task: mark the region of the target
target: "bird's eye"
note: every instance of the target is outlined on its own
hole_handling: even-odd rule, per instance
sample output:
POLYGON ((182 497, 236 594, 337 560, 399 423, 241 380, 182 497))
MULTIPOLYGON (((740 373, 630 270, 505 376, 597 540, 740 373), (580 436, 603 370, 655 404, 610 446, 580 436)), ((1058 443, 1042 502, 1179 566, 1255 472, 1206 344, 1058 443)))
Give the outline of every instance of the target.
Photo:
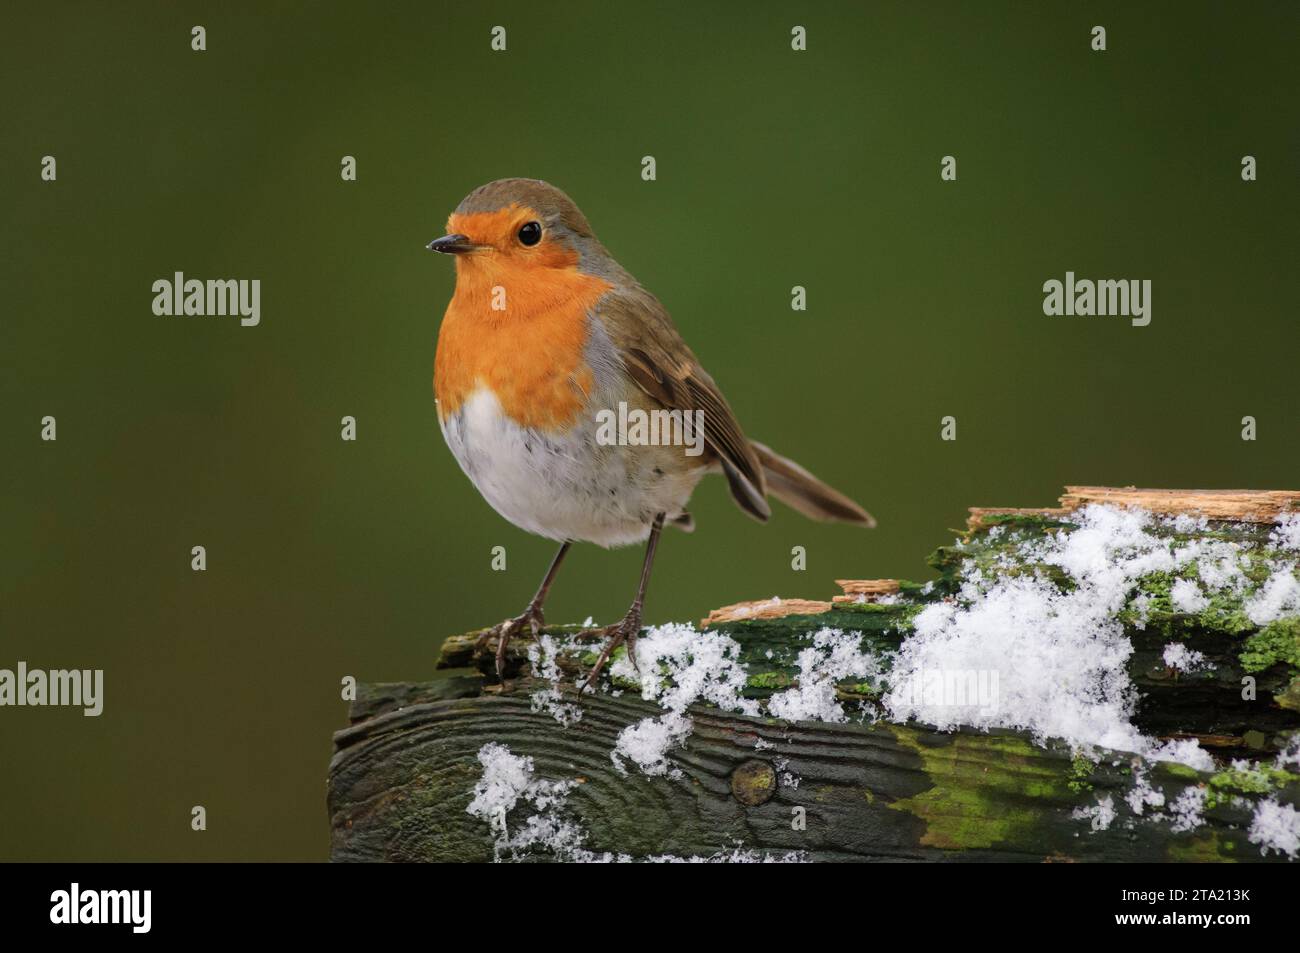
POLYGON ((542 232, 542 227, 539 222, 534 221, 530 221, 521 226, 517 234, 520 243, 526 246, 534 246, 541 240, 542 232))

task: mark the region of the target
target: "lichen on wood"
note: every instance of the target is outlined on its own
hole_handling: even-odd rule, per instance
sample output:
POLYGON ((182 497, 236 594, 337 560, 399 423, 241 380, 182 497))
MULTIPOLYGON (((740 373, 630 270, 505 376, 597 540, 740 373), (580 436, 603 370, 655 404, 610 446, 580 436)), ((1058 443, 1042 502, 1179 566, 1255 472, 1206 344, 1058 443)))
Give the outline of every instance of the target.
POLYGON ((681 711, 691 730, 668 754, 672 770, 656 776, 613 756, 631 726, 663 720, 665 709, 636 690, 649 682, 631 672, 622 650, 602 691, 581 696, 573 689, 595 650, 575 626, 548 626, 543 647, 521 638, 509 647, 505 683, 497 683, 490 655, 475 655, 476 632, 450 637, 442 644, 438 677, 426 683, 362 686, 349 727, 336 734, 329 793, 335 860, 502 860, 503 835, 465 811, 482 772, 478 754, 492 742, 529 757, 537 777, 567 784, 566 795, 545 810, 545 822, 566 832, 562 850, 511 840, 504 855, 563 859, 737 858, 753 859, 1278 860, 1286 854, 1258 843, 1251 821, 1263 800, 1288 809, 1300 803, 1300 765, 1284 765, 1279 755, 1300 736, 1300 639, 1293 614, 1258 624, 1245 609, 1296 555, 1280 550, 1272 525, 1300 500, 1300 494, 1117 490, 1071 487, 1057 509, 974 509, 965 535, 931 554, 934 580, 840 580, 842 594, 831 599, 768 599, 712 612, 700 629, 731 641, 744 677, 731 712, 696 702, 681 711), (1036 558, 1036 542, 1078 529, 1081 508, 1100 500, 1186 518, 1153 520, 1149 529, 1172 549, 1221 542, 1243 553, 1232 587, 1190 586, 1213 571, 1192 561, 1135 577, 1116 619, 1132 647, 1123 668, 1138 698, 1131 714, 1133 728, 1159 742, 1192 742, 1213 756, 1213 770, 1004 728, 936 730, 926 724, 892 722, 882 701, 890 690, 890 661, 915 632, 918 614, 968 598, 970 580, 1032 580, 1067 591, 1078 582, 1057 563, 1036 558), (832 689, 846 721, 781 721, 765 710, 776 695, 800 690, 813 637, 829 629, 852 635, 857 651, 881 662, 878 670, 839 679, 832 689), (1185 671, 1168 663, 1170 645, 1198 663, 1185 671), (562 725, 550 708, 568 705, 581 716, 562 725))

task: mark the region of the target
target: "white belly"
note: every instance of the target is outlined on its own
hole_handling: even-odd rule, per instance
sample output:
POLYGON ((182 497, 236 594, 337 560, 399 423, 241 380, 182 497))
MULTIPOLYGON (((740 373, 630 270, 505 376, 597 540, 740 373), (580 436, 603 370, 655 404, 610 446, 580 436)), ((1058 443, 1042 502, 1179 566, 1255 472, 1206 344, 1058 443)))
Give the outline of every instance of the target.
POLYGON ((604 546, 626 545, 646 538, 655 515, 662 511, 671 519, 680 514, 704 471, 700 468, 681 466, 681 448, 608 446, 597 443, 595 419, 582 417, 570 432, 558 435, 523 428, 505 416, 494 393, 481 388, 441 423, 445 440, 465 473, 492 507, 511 523, 531 533, 557 540, 589 541, 604 546))

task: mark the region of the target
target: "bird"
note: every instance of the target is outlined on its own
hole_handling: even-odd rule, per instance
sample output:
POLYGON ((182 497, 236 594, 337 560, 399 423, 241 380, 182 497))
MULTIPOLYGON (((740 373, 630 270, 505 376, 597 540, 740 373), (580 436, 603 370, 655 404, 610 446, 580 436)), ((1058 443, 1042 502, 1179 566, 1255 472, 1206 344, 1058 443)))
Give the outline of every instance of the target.
POLYGON ((455 259, 455 288, 438 331, 433 380, 437 416, 444 439, 461 469, 494 510, 516 527, 560 544, 534 596, 522 613, 482 632, 478 652, 496 638, 495 669, 504 682, 506 648, 512 638, 527 631, 536 639, 545 625, 543 605, 567 551, 577 541, 609 548, 645 543, 637 594, 621 621, 584 632, 606 642, 579 692, 594 684, 611 653, 624 644, 633 667, 651 570, 663 527, 695 528, 686 504, 706 474, 722 474, 741 510, 760 522, 770 519, 769 494, 810 519, 873 527, 876 520, 856 502, 760 442, 748 438, 719 387, 683 339, 666 309, 601 244, 580 208, 560 189, 539 179, 505 177, 472 190, 447 218, 446 233, 425 247, 455 259), (649 419, 665 424, 653 432, 624 422, 649 419))

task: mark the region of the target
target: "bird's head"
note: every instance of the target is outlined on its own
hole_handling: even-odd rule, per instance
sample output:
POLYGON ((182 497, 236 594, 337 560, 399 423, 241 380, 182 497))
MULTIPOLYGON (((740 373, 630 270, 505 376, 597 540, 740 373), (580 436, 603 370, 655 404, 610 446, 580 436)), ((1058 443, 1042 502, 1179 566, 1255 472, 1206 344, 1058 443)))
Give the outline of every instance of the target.
POLYGON ((448 219, 447 234, 427 244, 430 250, 457 256, 458 275, 481 271, 500 274, 543 268, 570 270, 597 253, 603 254, 584 215, 563 191, 543 181, 523 178, 511 178, 493 181, 476 189, 464 198, 448 219))

